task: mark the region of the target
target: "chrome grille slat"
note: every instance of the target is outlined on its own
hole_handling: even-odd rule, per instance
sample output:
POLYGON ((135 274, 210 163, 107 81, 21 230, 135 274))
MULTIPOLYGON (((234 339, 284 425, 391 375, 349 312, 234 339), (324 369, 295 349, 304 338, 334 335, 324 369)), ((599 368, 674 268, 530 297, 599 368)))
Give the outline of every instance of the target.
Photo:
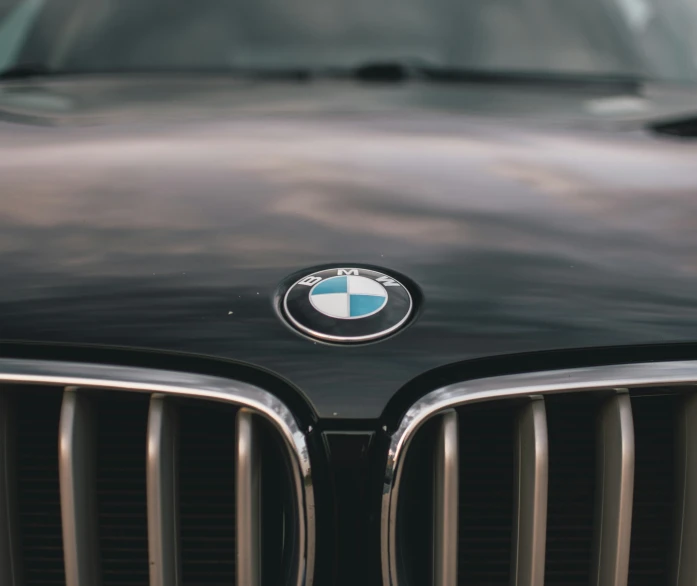
POLYGON ((237 574, 237 584, 241 586, 261 586, 260 535, 261 518, 260 513, 260 463, 257 443, 255 439, 255 416, 249 409, 239 409, 236 418, 236 460, 237 538, 236 568, 237 574))
POLYGON ((69 387, 64 390, 59 425, 59 470, 60 494, 66 586, 99 586, 101 582, 101 574, 98 543, 95 469, 96 449, 95 416, 89 397, 78 389, 69 387))
POLYGON ((158 393, 151 397, 148 417, 147 438, 147 457, 146 462, 147 474, 148 532, 149 564, 150 586, 179 586, 181 576, 179 546, 179 522, 177 468, 177 417, 176 408, 170 399, 158 393))
POLYGON ((626 586, 628 581, 635 456, 634 431, 630 398, 628 392, 620 392, 607 401, 602 408, 599 420, 597 446, 598 451, 597 462, 598 467, 593 568, 591 583, 596 586, 626 586))
POLYGON ((16 466, 14 410, 10 400, 5 393, 0 393, 0 584, 11 586, 21 586, 22 582, 21 559, 18 540, 18 531, 16 487, 16 466))
POLYGON ((459 454, 458 423, 457 413, 453 410, 442 415, 435 448, 434 525, 434 586, 453 586, 457 585, 458 545, 459 454))
POLYGON ((512 566, 511 571, 511 585, 516 586, 544 586, 547 509, 549 451, 546 415, 544 399, 540 397, 533 399, 519 411, 516 428, 515 499, 512 566))

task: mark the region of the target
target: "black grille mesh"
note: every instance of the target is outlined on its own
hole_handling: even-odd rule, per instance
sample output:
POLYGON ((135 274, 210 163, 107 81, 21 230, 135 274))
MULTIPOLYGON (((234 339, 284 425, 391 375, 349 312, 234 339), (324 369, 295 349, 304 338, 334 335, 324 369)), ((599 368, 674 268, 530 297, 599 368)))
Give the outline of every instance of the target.
POLYGON ((97 496, 99 520, 99 532, 104 586, 147 586, 149 581, 148 568, 147 504, 146 493, 146 440, 149 400, 147 395, 117 393, 110 393, 99 397, 97 404, 97 496))
POLYGON ((409 488, 399 498, 399 519, 397 536, 399 540, 397 550, 400 555, 399 565, 402 572, 410 578, 410 584, 429 584, 432 580, 433 562, 431 554, 433 516, 432 504, 433 500, 433 474, 434 466, 432 448, 436 439, 436 421, 426 423, 413 440, 406 458, 402 474, 402 485, 409 488))
MULTIPOLYGON (((179 479, 182 582, 186 586, 235 584, 235 407, 219 403, 187 401, 179 404, 179 479)), ((149 395, 119 392, 92 392, 91 397, 97 421, 97 456, 96 479, 99 543, 104 586, 147 586, 149 582, 146 475, 146 448, 149 395)), ((35 388, 21 388, 12 394, 17 414, 18 486, 20 533, 26 586, 65 585, 63 556, 58 465, 58 431, 63 390, 35 388)), ((275 491, 283 491, 285 476, 275 473, 275 491)), ((278 517, 268 524, 274 535, 281 530, 278 517)), ((282 468, 275 453, 271 456, 275 466, 282 468)))
POLYGON ((508 585, 510 578, 513 500, 512 496, 514 444, 514 405, 507 402, 474 405, 460 411, 460 463, 459 544, 459 584, 470 586, 483 586, 508 585))
MULTIPOLYGON (((503 400, 458 407, 460 444, 459 544, 458 581, 462 586, 506 585, 510 583, 514 489, 514 436, 516 414, 521 405, 520 400, 503 400)), ((545 396, 549 446, 549 470, 545 586, 587 586, 591 578, 595 515, 597 417, 609 393, 569 393, 545 396)), ((676 485, 675 439, 676 411, 684 396, 670 389, 639 390, 631 395, 635 438, 635 474, 629 572, 629 586, 655 586, 668 583, 674 534, 676 485)), ((403 575, 412 586, 431 580, 431 518, 424 518, 423 509, 432 514, 432 497, 427 478, 432 478, 432 450, 436 434, 426 425, 414 439, 406 459, 400 501, 399 548, 403 575)))
POLYGON ((65 585, 58 472, 58 427, 62 398, 62 394, 52 389, 26 388, 16 393, 18 454, 17 463, 19 518, 25 586, 65 585))
POLYGON ((596 416, 601 400, 593 395, 579 394, 551 396, 546 398, 549 446, 549 469, 546 568, 545 574, 547 586, 587 586, 590 580, 593 533, 595 486, 595 453, 596 416))
POLYGON ((675 482, 675 433, 676 411, 678 396, 662 394, 651 396, 639 396, 631 399, 634 418, 636 451, 634 500, 632 522, 632 535, 630 559, 629 586, 652 586, 669 583, 670 549, 672 545, 676 487, 675 482))
POLYGON ((180 411, 180 508, 182 567, 183 583, 188 586, 220 584, 233 584, 235 579, 235 478, 234 474, 235 432, 235 409, 222 404, 204 404, 191 402, 185 405, 180 411))

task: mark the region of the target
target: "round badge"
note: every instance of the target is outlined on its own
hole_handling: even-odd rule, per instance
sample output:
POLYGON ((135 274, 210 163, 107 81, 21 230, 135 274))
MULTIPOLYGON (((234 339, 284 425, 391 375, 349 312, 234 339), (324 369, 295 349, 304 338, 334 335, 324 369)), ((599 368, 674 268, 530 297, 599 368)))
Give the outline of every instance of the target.
POLYGON ((408 290, 395 278, 387 274, 373 270, 353 268, 334 268, 315 272, 304 276, 289 288, 283 300, 283 308, 286 317, 293 326, 305 333, 323 340, 348 343, 370 341, 389 335, 406 323, 412 312, 412 299, 408 290))

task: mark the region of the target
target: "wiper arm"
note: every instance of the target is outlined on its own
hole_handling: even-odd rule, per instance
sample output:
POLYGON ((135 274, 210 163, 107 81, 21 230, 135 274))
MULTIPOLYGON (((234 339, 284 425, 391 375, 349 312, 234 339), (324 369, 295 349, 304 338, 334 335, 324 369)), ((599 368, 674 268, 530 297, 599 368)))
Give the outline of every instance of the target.
POLYGON ((676 138, 689 140, 697 138, 697 114, 684 116, 679 118, 666 121, 662 121, 651 125, 652 130, 656 133, 671 136, 676 138))
POLYGON ((646 81, 636 76, 621 74, 613 75, 583 74, 536 71, 501 71, 442 68, 427 68, 422 71, 427 77, 436 81, 499 84, 521 84, 528 85, 574 87, 579 88, 608 86, 626 91, 638 91, 646 81))
POLYGON ((35 77, 43 77, 56 75, 60 73, 50 69, 44 65, 36 64, 19 64, 0 72, 0 80, 25 79, 35 77))
MULTIPOLYGON (((342 67, 240 68, 189 71, 176 69, 148 71, 154 73, 224 74, 252 80, 306 81, 325 78, 334 79, 354 79, 360 81, 380 83, 394 83, 415 80, 450 83, 514 84, 548 86, 563 86, 571 88, 594 88, 606 86, 616 90, 634 92, 640 90, 645 80, 639 77, 624 75, 603 75, 524 71, 502 71, 446 67, 435 65, 424 59, 405 59, 367 61, 351 67, 342 67)), ((81 72, 51 69, 44 64, 27 63, 19 64, 0 72, 0 80, 26 79, 36 77, 51 77, 78 73, 87 74, 99 73, 103 74, 144 73, 148 70, 81 71, 81 72)))
POLYGON ((357 79, 367 81, 390 82, 395 82, 424 77, 428 77, 429 68, 421 64, 414 63, 407 61, 376 61, 363 63, 354 68, 349 72, 351 76, 357 79))
POLYGON ((272 69, 239 68, 229 69, 186 69, 172 68, 152 69, 148 68, 89 70, 61 70, 51 69, 41 64, 27 63, 29 64, 19 64, 0 72, 0 80, 23 79, 38 77, 50 77, 74 75, 143 75, 147 74, 154 75, 223 75, 249 79, 274 80, 305 80, 311 77, 312 71, 306 68, 298 68, 288 69, 284 68, 272 69))
POLYGON ((548 85, 575 87, 589 87, 608 86, 626 91, 638 91, 646 80, 632 75, 604 75, 525 71, 502 71, 446 67, 435 65, 419 59, 405 60, 368 61, 352 68, 340 69, 308 70, 308 77, 347 77, 365 81, 386 82, 399 82, 416 79, 420 79, 438 82, 465 83, 548 85))

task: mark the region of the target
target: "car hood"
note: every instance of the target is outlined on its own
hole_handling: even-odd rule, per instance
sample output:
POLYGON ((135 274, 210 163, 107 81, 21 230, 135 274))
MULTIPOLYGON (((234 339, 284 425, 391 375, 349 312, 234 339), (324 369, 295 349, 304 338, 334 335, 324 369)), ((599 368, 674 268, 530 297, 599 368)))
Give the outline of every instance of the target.
POLYGON ((662 138, 643 129, 646 116, 675 114, 690 105, 680 92, 661 99, 614 91, 464 86, 246 83, 223 80, 77 80, 4 84, 0 92, 0 334, 2 340, 136 347, 187 352, 250 363, 279 375, 302 390, 321 417, 376 418, 399 389, 419 375, 439 367, 480 357, 565 348, 689 341, 697 339, 697 144, 662 138), (400 334, 378 343, 354 347, 329 346, 300 337, 281 322, 275 308, 276 287, 292 273, 317 266, 367 264, 406 275, 418 285, 422 298, 416 321, 400 334))

